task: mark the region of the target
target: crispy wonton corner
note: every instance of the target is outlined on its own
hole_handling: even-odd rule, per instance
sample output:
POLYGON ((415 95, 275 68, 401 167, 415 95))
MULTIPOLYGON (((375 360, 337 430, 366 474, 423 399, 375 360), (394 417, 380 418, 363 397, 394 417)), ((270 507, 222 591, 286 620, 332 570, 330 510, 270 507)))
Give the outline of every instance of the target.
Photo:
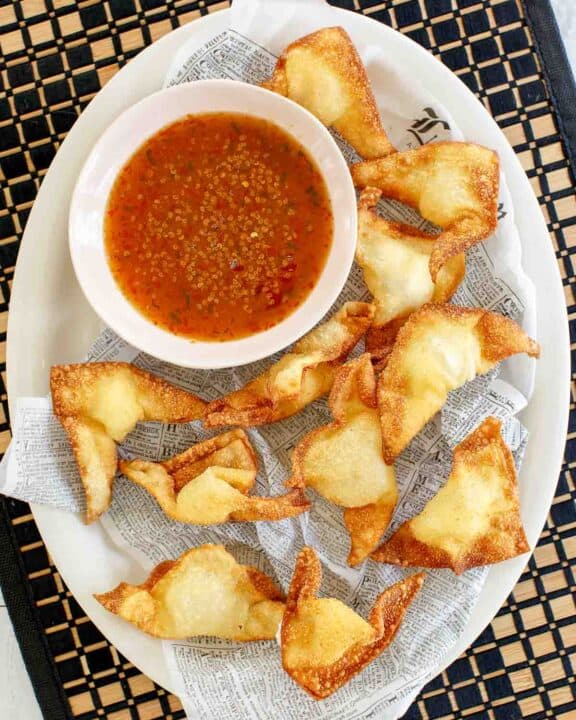
POLYGON ((321 29, 297 40, 287 47, 278 61, 270 81, 263 83, 263 87, 285 96, 306 108, 327 126, 332 127, 365 159, 379 158, 395 151, 384 130, 376 103, 364 66, 348 34, 342 27, 331 27, 321 29), (317 90, 318 86, 322 88, 321 94, 317 90))
POLYGON ((309 510, 309 504, 303 490, 295 489, 281 496, 267 497, 247 496, 256 481, 257 468, 256 457, 246 433, 240 428, 207 440, 170 459, 157 463, 140 460, 120 461, 120 470, 126 477, 146 490, 154 497, 166 515, 179 522, 204 525, 224 523, 230 521, 273 521, 295 516, 309 510))
POLYGON ((177 559, 163 562, 154 568, 145 582, 137 586, 122 582, 112 591, 94 595, 95 599, 107 609, 152 636, 167 639, 181 639, 198 636, 209 636, 239 641, 271 640, 275 638, 284 610, 284 595, 270 577, 253 567, 238 564, 232 555, 221 545, 208 544, 188 550, 177 559))
POLYGON ((385 650, 392 642, 410 605, 424 583, 424 573, 415 574, 393 585, 378 596, 367 621, 337 599, 316 598, 321 582, 321 566, 315 551, 310 547, 305 547, 299 553, 288 595, 281 631, 282 664, 285 670, 295 681, 315 699, 326 698, 345 684, 385 650))
POLYGON ((328 500, 344 508, 344 520, 350 536, 351 544, 348 563, 355 566, 364 560, 376 546, 391 519, 398 495, 394 468, 383 461, 381 429, 376 399, 376 380, 369 353, 366 353, 338 368, 329 399, 329 406, 335 421, 327 425, 314 429, 297 444, 292 455, 292 475, 286 483, 290 487, 304 488, 311 487, 328 500))
POLYGON ((429 267, 432 280, 436 282, 438 274, 447 261, 485 239, 496 230, 499 186, 499 158, 493 150, 470 143, 448 141, 427 144, 415 149, 393 154, 386 157, 353 165, 351 169, 354 182, 359 187, 377 187, 383 191, 384 195, 414 207, 424 218, 441 228, 430 257, 429 267))
POLYGON ((474 567, 500 562, 530 550, 521 522, 516 470, 513 457, 501 435, 501 422, 491 416, 455 448, 453 466, 448 480, 419 515, 404 523, 371 557, 378 561, 391 564, 429 568, 450 568, 457 574, 474 567))
POLYGON ((217 427, 225 425, 255 426, 278 421, 295 414, 312 402, 328 392, 332 384, 337 365, 344 360, 369 327, 374 316, 374 308, 371 304, 360 302, 347 302, 330 319, 315 328, 294 345, 291 351, 287 353, 277 362, 242 388, 209 404, 204 415, 205 427, 217 427))
POLYGON ((524 353, 536 358, 540 351, 538 344, 526 335, 520 326, 504 316, 478 308, 469 308, 452 305, 427 304, 413 313, 399 332, 386 366, 379 376, 377 394, 382 426, 384 458, 390 465, 429 420, 443 407, 450 391, 460 387, 479 374, 484 374, 502 360, 518 353, 524 353))
POLYGON ((358 239, 356 259, 362 269, 365 282, 373 296, 376 310, 373 323, 366 336, 366 349, 377 359, 381 359, 389 353, 399 330, 410 314, 427 302, 445 303, 451 299, 464 277, 466 266, 464 252, 448 258, 433 282, 429 268, 429 261, 438 236, 425 233, 411 226, 387 220, 376 212, 375 207, 382 195, 382 190, 375 188, 366 188, 361 193, 358 205, 358 239))
POLYGON ((120 362, 96 362, 82 364, 55 366, 51 368, 50 386, 54 413, 66 431, 72 447, 86 495, 86 523, 92 522, 108 509, 112 496, 112 487, 117 465, 116 443, 121 442, 139 421, 150 420, 175 423, 193 421, 201 416, 206 404, 198 397, 128 363, 120 362))

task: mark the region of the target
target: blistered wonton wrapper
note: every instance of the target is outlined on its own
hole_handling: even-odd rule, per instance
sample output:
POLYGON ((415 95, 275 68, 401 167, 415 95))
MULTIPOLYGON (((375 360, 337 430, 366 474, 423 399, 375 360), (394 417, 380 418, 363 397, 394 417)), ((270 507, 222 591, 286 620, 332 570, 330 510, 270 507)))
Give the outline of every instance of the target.
POLYGON ((378 596, 367 621, 339 600, 332 598, 320 598, 316 596, 322 580, 321 566, 315 551, 310 547, 304 547, 298 555, 286 603, 286 608, 281 628, 282 664, 287 673, 312 696, 316 699, 326 698, 347 682, 386 649, 393 640, 411 603, 419 591, 424 581, 424 573, 413 575, 393 585, 378 596))
POLYGON ((112 498, 112 488, 117 466, 117 454, 116 443, 122 442, 139 421, 159 421, 173 423, 187 422, 200 418, 206 404, 196 396, 170 384, 164 380, 124 362, 96 362, 83 364, 55 366, 51 369, 50 384, 54 414, 60 420, 70 440, 86 495, 86 522, 92 522, 108 509, 112 498))
POLYGON ((207 525, 223 523, 229 521, 271 521, 299 515, 310 507, 303 491, 295 489, 281 496, 261 498, 246 495, 254 486, 257 473, 256 457, 244 430, 237 429, 215 437, 193 446, 181 454, 159 463, 140 460, 120 461, 120 470, 126 477, 146 489, 158 502, 163 511, 174 520, 190 524, 207 525))
POLYGON ((391 538, 372 554, 373 559, 386 563, 429 568, 450 568, 457 574, 474 567, 496 563, 526 552, 530 549, 521 522, 516 472, 513 457, 502 437, 500 421, 491 417, 455 448, 453 469, 446 483, 420 514, 401 525, 391 538))
POLYGON ((365 159, 378 158, 395 151, 383 127, 366 71, 348 34, 341 26, 321 29, 297 40, 289 45, 277 62, 273 75, 263 86, 286 97, 303 106, 329 127, 334 128, 365 159))
POLYGON ((355 185, 362 187, 376 187, 382 190, 384 195, 414 207, 422 217, 442 229, 430 256, 430 273, 434 283, 441 269, 449 259, 461 253, 490 236, 496 230, 499 187, 499 162, 497 154, 492 150, 472 143, 454 142, 440 142, 425 144, 420 148, 394 154, 384 158, 355 164, 351 169, 355 185))
POLYGON ((239 641, 271 640, 275 638, 285 607, 283 594, 269 577, 255 568, 238 564, 232 555, 221 545, 205 545, 188 550, 176 560, 168 560, 155 567, 145 582, 140 585, 121 583, 112 591, 95 595, 96 599, 108 610, 135 625, 141 630, 153 636, 168 639, 181 639, 198 636, 210 636, 239 641))
POLYGON ((293 473, 287 484, 293 487, 311 487, 328 500, 344 508, 344 520, 351 538, 351 546, 348 561, 353 566, 364 560, 375 547, 389 523, 397 501, 398 493, 394 468, 383 460, 380 420, 376 399, 376 383, 374 371, 369 354, 364 354, 341 367, 336 376, 329 400, 334 423, 315 429, 301 440, 294 450, 292 459, 293 473))
POLYGON ((385 357, 391 349, 398 331, 409 315, 427 302, 444 303, 451 299, 465 275, 465 254, 459 253, 447 259, 433 282, 430 274, 429 261, 436 243, 436 237, 407 225, 390 221, 380 216, 374 209, 382 195, 382 191, 376 188, 367 188, 361 194, 358 207, 358 242, 356 252, 356 260, 363 271, 365 283, 373 296, 376 310, 372 326, 366 336, 366 347, 374 356, 385 357))
POLYGON ((226 425, 254 426, 277 421, 295 414, 330 390, 338 364, 343 361, 365 333, 373 319, 374 309, 372 305, 362 302, 347 302, 328 320, 314 329, 295 344, 291 351, 285 354, 262 374, 240 389, 210 403, 206 409, 204 422, 207 427, 226 425))
POLYGON ((449 391, 456 389, 479 374, 485 373, 502 360, 518 353, 525 353, 532 357, 539 357, 539 346, 517 324, 501 315, 477 308, 466 308, 453 305, 428 304, 412 314, 400 331, 385 368, 379 377, 377 390, 383 437, 384 459, 391 464, 414 437, 442 407, 447 399, 449 391))

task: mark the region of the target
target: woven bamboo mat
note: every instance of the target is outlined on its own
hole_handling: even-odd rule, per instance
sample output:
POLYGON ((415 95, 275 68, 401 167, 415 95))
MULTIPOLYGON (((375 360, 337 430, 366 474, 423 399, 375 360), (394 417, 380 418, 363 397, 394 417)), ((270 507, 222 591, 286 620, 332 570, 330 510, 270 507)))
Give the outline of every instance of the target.
MULTIPOLYGON (((217 0, 120 0, 72 2, 68 0, 0 1, 0 362, 4 359, 10 287, 22 232, 36 192, 58 147, 87 102, 131 57, 172 29, 229 5, 217 0)), ((553 27, 533 26, 534 14, 550 11, 546 0, 435 0, 338 0, 337 4, 393 26, 439 56, 482 100, 514 146, 542 207, 560 266, 572 330, 576 334, 576 208, 568 158, 574 146, 562 130, 570 130, 570 121, 558 113, 558 66, 551 67, 546 46, 560 41, 553 27)), ((575 720, 574 669, 576 654, 576 625, 573 596, 576 549, 574 493, 576 411, 573 404, 567 449, 554 504, 536 550, 512 595, 489 627, 447 671, 427 685, 406 716, 409 720, 471 718, 501 720, 553 718, 557 720, 575 720)), ((27 505, 8 499, 3 505, 4 531, 15 547, 10 586, 14 587, 13 616, 35 688, 47 718, 169 720, 184 717, 178 700, 144 676, 109 644, 83 613, 63 583, 42 542, 27 505)), ((0 449, 6 449, 10 436, 6 391, 1 387, 0 449)))

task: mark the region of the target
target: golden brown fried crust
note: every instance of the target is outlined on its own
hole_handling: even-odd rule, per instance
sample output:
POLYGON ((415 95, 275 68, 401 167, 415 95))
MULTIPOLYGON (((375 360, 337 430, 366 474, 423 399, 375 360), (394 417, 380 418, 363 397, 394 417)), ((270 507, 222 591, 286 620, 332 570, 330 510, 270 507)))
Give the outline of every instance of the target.
POLYGON ((414 207, 424 217, 442 228, 430 259, 430 272, 434 282, 441 269, 451 257, 464 252, 493 233, 497 225, 497 207, 499 187, 499 157, 492 151, 470 143, 448 141, 428 144, 416 149, 353 165, 351 169, 353 180, 358 187, 375 186, 381 189, 384 195, 414 207), (436 188, 432 201, 429 195, 436 188), (463 189, 466 196, 463 200, 463 189))
POLYGON ((51 370, 50 384, 54 413, 57 417, 82 414, 86 411, 82 401, 88 389, 104 375, 110 375, 118 371, 130 373, 139 393, 143 396, 146 419, 172 423, 189 422, 200 418, 204 410, 206 403, 196 396, 171 384, 164 380, 129 363, 121 362, 95 362, 89 363, 53 366, 51 370))
MULTIPOLYGON (((93 402, 98 392, 107 393, 106 383, 114 383, 115 379, 121 380, 117 387, 129 388, 133 423, 122 429, 122 436, 140 420, 154 420, 168 422, 188 422, 201 416, 205 403, 195 396, 127 363, 119 362, 102 362, 55 366, 51 368, 50 383, 54 413, 66 431, 72 447, 86 495, 87 506, 86 523, 92 522, 108 509, 112 496, 113 482, 117 466, 116 440, 120 441, 123 437, 112 437, 107 429, 101 416, 94 416, 93 402)), ((113 407, 108 414, 113 424, 115 411, 113 407)), ((105 406, 103 399, 99 406, 100 413, 105 406)))
POLYGON ((365 353, 357 358, 348 362, 339 369, 335 377, 328 401, 329 407, 334 418, 334 422, 324 426, 316 428, 301 439, 292 452, 292 475, 284 482, 287 487, 306 488, 304 465, 306 454, 317 438, 328 431, 340 428, 346 421, 345 404, 356 386, 363 404, 370 408, 376 408, 376 382, 369 355, 365 353))
POLYGON ((378 214, 375 208, 385 193, 381 188, 377 187, 368 186, 362 188, 357 205, 359 213, 367 224, 377 224, 380 219, 392 236, 401 238, 405 235, 424 240, 434 241, 438 235, 425 232, 409 224, 387 220, 378 214))
POLYGON ((357 358, 348 362, 339 369, 329 396, 328 403, 337 424, 346 422, 346 403, 357 393, 358 397, 364 406, 374 409, 377 407, 376 394, 376 379, 370 361, 369 354, 365 353, 357 358))
MULTIPOLYGON (((461 319, 476 318, 476 330, 485 342, 482 351, 482 355, 492 361, 500 361, 511 355, 523 352, 534 358, 538 358, 540 354, 540 347, 538 343, 526 335, 517 323, 497 313, 479 308, 472 308, 449 304, 442 304, 428 303, 412 315, 409 322, 412 329, 418 324, 423 324, 434 319, 438 315, 456 321, 461 319)), ((410 338, 409 329, 405 327, 401 344, 405 344, 410 338)))
MULTIPOLYGON (((364 222, 369 228, 381 226, 393 237, 401 239, 405 237, 428 241, 434 246, 440 237, 442 233, 431 234, 420 230, 408 224, 389 221, 380 216, 374 208, 385 193, 381 188, 373 187, 366 187, 361 192, 358 202, 359 222, 364 222)), ((434 302, 447 302, 457 289, 465 274, 465 255, 455 250, 445 256, 444 263, 458 258, 458 263, 453 265, 450 273, 445 277, 435 278, 435 289, 434 302)))
POLYGON ((249 497, 250 503, 245 509, 238 510, 232 513, 230 517, 231 521, 276 521, 300 515, 310 509, 310 504, 304 492, 300 489, 296 488, 283 495, 263 498, 253 496, 249 497))
MULTIPOLYGON (((416 538, 412 530, 411 521, 406 522, 381 546, 370 555, 374 560, 385 563, 405 566, 431 568, 451 568, 457 575, 471 568, 500 562, 530 550, 521 522, 516 471, 512 455, 502 438, 500 421, 490 416, 473 432, 455 448, 452 477, 456 470, 465 466, 470 473, 478 472, 482 466, 493 465, 501 474, 502 510, 489 518, 488 532, 475 536, 470 544, 456 555, 437 545, 430 544, 416 538)), ((448 493, 451 488, 450 479, 440 492, 448 493)))
POLYGON ((388 357, 393 348, 397 336, 400 329, 406 322, 407 316, 395 319, 383 326, 372 326, 368 331, 365 338, 366 350, 371 354, 373 364, 378 372, 384 368, 388 357))
MULTIPOLYGON (((323 436, 344 427, 348 423, 347 408, 351 398, 357 397, 367 410, 377 408, 376 393, 376 380, 369 353, 366 353, 353 360, 349 361, 338 370, 328 401, 334 420, 331 424, 317 428, 306 435, 296 446, 292 454, 292 475, 285 483, 288 487, 305 488, 307 483, 305 468, 306 457, 311 448, 323 436)), ((353 566, 363 561, 376 546, 381 536, 388 526, 395 507, 395 501, 386 493, 378 502, 359 507, 344 509, 344 521, 350 536, 351 547, 348 559, 349 564, 353 566)))
MULTIPOLYGON (((459 575, 472 568, 497 563, 524 553, 531 550, 525 538, 518 536, 512 549, 504 551, 497 548, 489 537, 479 538, 469 552, 457 559, 441 548, 433 547, 421 542, 414 537, 409 526, 401 526, 388 542, 384 544, 370 555, 372 559, 383 563, 405 567, 436 568, 445 568, 453 570, 455 574, 459 575)), ((516 532, 517 526, 512 524, 508 527, 501 526, 500 530, 508 530, 512 533, 516 532)))
POLYGON ((465 252, 469 249, 487 238, 495 232, 497 225, 497 220, 479 222, 476 216, 463 218, 446 229, 438 238, 437 244, 432 252, 430 259, 430 271, 432 278, 436 280, 441 270, 451 257, 465 252))
POLYGON ((373 304, 357 301, 351 301, 345 303, 335 314, 324 323, 316 327, 295 344, 292 352, 299 353, 305 353, 317 350, 323 352, 327 362, 337 365, 348 355, 365 333, 373 318, 374 308, 373 304), (331 322, 340 325, 344 331, 339 340, 328 346, 323 341, 323 333, 331 322))
POLYGON ((351 540, 351 545, 347 561, 350 566, 355 566, 362 562, 369 556, 372 549, 376 547, 385 530, 389 526, 395 507, 387 501, 379 503, 373 503, 359 508, 345 508, 343 518, 351 540))
POLYGON ((120 461, 120 471, 130 480, 141 486, 155 498, 167 516, 180 522, 194 524, 216 524, 235 521, 276 521, 301 514, 309 509, 309 503, 302 489, 295 489, 281 496, 263 497, 247 496, 256 479, 257 467, 256 457, 245 431, 236 429, 207 440, 174 457, 157 464, 140 460, 120 461), (211 489, 195 496, 192 500, 188 497, 181 501, 180 494, 186 487, 210 469, 220 472, 224 469, 248 471, 248 479, 245 473, 237 473, 235 477, 220 476, 212 479, 211 489), (233 498, 212 495, 222 481, 229 483, 233 498), (155 474, 160 467, 164 470, 159 480, 155 474), (214 505, 218 508, 215 515, 214 505))
POLYGON ((479 313, 479 318, 476 328, 479 335, 482 339, 482 353, 487 360, 496 363, 514 354, 525 353, 531 357, 540 358, 540 347, 538 343, 526 335, 523 331, 518 332, 519 326, 511 320, 496 313, 484 311, 479 313))
POLYGON ((314 443, 316 439, 322 435, 325 431, 327 426, 323 426, 314 429, 300 440, 292 452, 291 459, 291 475, 284 482, 285 487, 305 489, 306 485, 304 469, 304 462, 307 452, 314 443))
POLYGON ((207 406, 203 423, 209 428, 227 425, 256 426, 281 420, 297 413, 310 403, 328 392, 332 384, 336 367, 343 361, 365 333, 373 319, 374 307, 368 303, 348 302, 325 323, 313 330, 298 342, 288 354, 297 362, 303 355, 318 354, 302 371, 300 393, 279 398, 274 396, 270 383, 276 370, 287 355, 241 389, 212 402, 207 406), (340 327, 339 338, 326 344, 326 330, 332 327, 340 327), (312 392, 304 392, 307 382, 311 382, 315 388, 312 392))
POLYGON ((255 567, 245 565, 247 566, 243 566, 252 585, 269 600, 276 601, 285 601, 286 597, 284 593, 270 577, 255 567))
POLYGON ((118 463, 116 444, 102 430, 98 425, 88 420, 83 420, 74 416, 58 417, 67 435, 77 464, 80 477, 83 484, 86 500, 85 522, 89 524, 97 519, 110 505, 112 497, 113 483, 118 463), (91 439, 90 447, 87 446, 91 439))
POLYGON ((119 614, 120 609, 124 601, 130 594, 130 585, 126 583, 122 582, 114 589, 104 593, 94 594, 94 598, 107 610, 115 614, 119 614))
POLYGON ((122 582, 114 589, 105 593, 94 594, 94 598, 109 611, 115 614, 119 614, 120 609, 125 599, 131 596, 135 589, 139 589, 151 591, 158 582, 171 570, 177 565, 178 561, 174 560, 167 560, 160 563, 152 569, 148 577, 142 584, 135 586, 122 582))
POLYGON ((246 433, 241 429, 234 429, 194 445, 181 453, 160 463, 174 480, 174 488, 177 493, 192 479, 198 476, 206 469, 216 464, 237 469, 257 471, 258 464, 256 455, 246 433), (221 451, 225 450, 231 451, 225 457, 221 451))
POLYGON ((337 130, 363 158, 378 158, 395 151, 388 138, 382 125, 379 113, 364 66, 348 34, 340 27, 331 27, 318 30, 290 44, 279 59, 271 79, 261 86, 290 98, 305 107, 323 122, 337 130), (320 102, 314 88, 325 87, 325 92, 320 102))
MULTIPOLYGON (((199 559, 194 568, 205 567, 207 574, 211 572, 211 559, 224 555, 231 564, 227 569, 237 584, 236 591, 241 594, 246 591, 251 597, 250 610, 261 603, 272 602, 284 603, 285 596, 271 578, 256 568, 236 563, 222 545, 213 545, 207 544, 186 551, 176 560, 164 561, 155 567, 144 582, 138 585, 133 585, 123 582, 111 591, 94 595, 95 599, 109 611, 125 619, 152 636, 165 638, 182 637, 181 628, 172 635, 166 635, 156 621, 162 609, 168 617, 176 607, 169 607, 172 602, 178 604, 178 599, 174 597, 174 590, 168 593, 164 592, 161 597, 153 595, 157 585, 165 578, 168 573, 173 573, 176 584, 186 578, 186 562, 190 555, 199 559), (125 606, 129 602, 139 596, 139 606, 125 606), (163 602, 169 605, 164 608, 160 607, 163 602)), ((238 617, 237 641, 272 639, 275 633, 261 634, 249 634, 246 627, 246 618, 238 617)), ((214 601, 218 602, 222 599, 215 596, 214 601)), ((185 616, 181 622, 187 622, 185 616)), ((201 635, 201 631, 194 634, 201 635)))
MULTIPOLYGON (((423 232, 409 225, 389 221, 380 216, 374 209, 383 194, 380 188, 368 187, 362 191, 358 204, 359 239, 356 254, 356 260, 361 267, 368 286, 368 271, 377 269, 371 267, 371 258, 367 248, 363 247, 362 236, 386 236, 403 242, 408 247, 417 243, 421 245, 422 241, 429 244, 431 253, 439 236, 423 232)), ((372 354, 376 366, 380 370, 385 364, 385 359, 391 350, 398 332, 413 309, 398 315, 384 324, 378 323, 378 310, 390 303, 390 293, 387 291, 384 297, 375 296, 374 301, 376 313, 373 323, 366 335, 366 349, 372 354)), ((445 263, 439 272, 434 284, 433 293, 429 300, 436 303, 445 303, 450 300, 458 288, 464 277, 466 268, 464 253, 457 253, 445 258, 445 263)))
POLYGON ((280 417, 275 417, 279 413, 278 402, 275 409, 271 399, 267 397, 267 392, 264 376, 260 376, 241 389, 209 403, 205 413, 203 421, 206 428, 214 428, 229 425, 239 425, 243 427, 252 427, 277 421, 280 417))
POLYGON ((386 463, 392 464, 416 434, 433 415, 442 408, 443 402, 437 407, 431 407, 427 417, 415 432, 406 430, 407 422, 411 420, 410 403, 416 398, 411 387, 413 377, 425 377, 428 372, 425 357, 420 357, 418 368, 406 367, 406 358, 409 350, 438 319, 457 325, 468 323, 479 344, 481 359, 485 366, 483 373, 506 358, 519 353, 525 353, 534 358, 539 357, 540 351, 539 345, 525 334, 515 322, 498 314, 478 308, 469 308, 446 304, 442 305, 430 303, 415 311, 399 331, 392 350, 385 359, 385 365, 379 377, 377 393, 383 434, 383 452, 386 463))
POLYGON ((379 595, 370 613, 368 621, 375 631, 375 639, 367 644, 356 643, 333 664, 323 667, 305 667, 296 668, 287 666, 284 647, 287 642, 295 639, 298 630, 293 625, 298 616, 300 602, 315 598, 321 584, 321 566, 314 550, 310 547, 305 547, 298 556, 286 603, 286 608, 281 628, 282 661, 284 669, 299 685, 315 699, 322 699, 327 697, 345 684, 384 651, 392 642, 399 628, 407 610, 422 586, 424 579, 424 573, 418 573, 392 586, 379 595))

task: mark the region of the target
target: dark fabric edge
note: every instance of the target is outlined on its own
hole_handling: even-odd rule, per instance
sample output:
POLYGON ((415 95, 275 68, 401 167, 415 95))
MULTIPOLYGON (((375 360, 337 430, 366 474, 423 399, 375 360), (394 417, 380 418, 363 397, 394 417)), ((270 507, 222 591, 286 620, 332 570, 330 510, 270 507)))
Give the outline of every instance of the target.
POLYGON ((8 512, 6 499, 0 495, 0 585, 20 649, 32 686, 43 716, 47 720, 73 720, 73 716, 53 659, 44 631, 40 623, 27 574, 14 530, 8 512))
POLYGON ((575 80, 550 0, 518 0, 524 5, 526 17, 533 36, 535 45, 547 83, 559 128, 570 164, 569 168, 573 181, 576 182, 576 87, 575 80))

